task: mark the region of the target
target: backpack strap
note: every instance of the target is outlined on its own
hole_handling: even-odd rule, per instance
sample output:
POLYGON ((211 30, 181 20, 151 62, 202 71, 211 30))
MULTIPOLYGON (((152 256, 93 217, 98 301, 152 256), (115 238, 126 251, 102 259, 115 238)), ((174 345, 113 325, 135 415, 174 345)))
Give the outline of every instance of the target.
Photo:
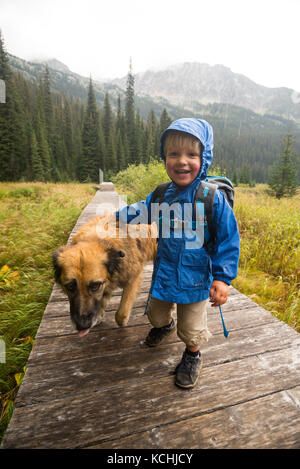
POLYGON ((197 220, 196 212, 197 208, 197 202, 204 204, 204 215, 207 229, 205 234, 204 232, 204 247, 208 253, 208 254, 213 255, 215 251, 216 239, 216 228, 213 223, 213 204, 217 188, 216 184, 209 183, 204 180, 202 180, 196 192, 195 197, 193 208, 193 220, 197 220))
MULTIPOLYGON (((163 201, 164 195, 169 186, 170 186, 171 182, 166 182, 157 186, 153 192, 151 199, 151 203, 157 203, 161 204, 163 201)), ((151 224, 150 215, 149 213, 148 218, 149 216, 148 223, 151 224)))
POLYGON ((211 183, 217 185, 217 189, 224 193, 225 198, 231 207, 232 209, 234 205, 234 200, 235 194, 234 187, 232 183, 228 178, 224 177, 215 177, 211 176, 206 178, 206 181, 211 183))
POLYGON ((152 195, 152 202, 155 203, 159 203, 159 204, 163 202, 163 198, 166 191, 169 186, 170 186, 171 182, 166 182, 157 186, 154 191, 152 195))
MULTIPOLYGON (((204 242, 203 246, 210 255, 213 255, 215 247, 216 241, 216 230, 213 223, 213 204, 217 188, 217 184, 210 183, 203 180, 200 184, 196 192, 194 201, 193 206, 193 226, 197 219, 196 213, 197 207, 197 202, 200 202, 204 204, 204 213, 206 225, 206 236, 204 236, 204 242)), ((152 195, 152 202, 161 204, 163 201, 164 195, 169 186, 170 186, 171 182, 163 183, 156 187, 152 195)))

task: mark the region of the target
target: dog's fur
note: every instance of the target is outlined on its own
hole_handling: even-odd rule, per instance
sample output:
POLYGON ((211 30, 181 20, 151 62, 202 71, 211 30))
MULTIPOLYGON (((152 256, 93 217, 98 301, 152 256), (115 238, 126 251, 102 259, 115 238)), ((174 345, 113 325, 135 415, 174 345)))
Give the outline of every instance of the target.
MULTIPOLYGON (((120 304, 115 316, 115 320, 120 327, 127 324, 133 303, 141 280, 144 264, 155 259, 157 247, 156 239, 157 231, 155 225, 130 225, 130 232, 126 232, 116 224, 112 232, 107 222, 112 218, 102 216, 94 219, 84 225, 73 238, 71 245, 62 247, 53 252, 53 262, 55 279, 62 287, 69 297, 71 319, 80 336, 85 335, 95 324, 103 319, 105 309, 115 287, 124 288, 120 304)), ((124 228, 128 231, 128 224, 124 228)))

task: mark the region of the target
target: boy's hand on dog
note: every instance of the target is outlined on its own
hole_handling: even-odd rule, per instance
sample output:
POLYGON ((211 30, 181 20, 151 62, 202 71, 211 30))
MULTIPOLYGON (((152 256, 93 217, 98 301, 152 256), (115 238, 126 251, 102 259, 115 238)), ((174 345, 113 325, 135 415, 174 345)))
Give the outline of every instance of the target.
POLYGON ((227 302, 229 291, 229 286, 225 283, 221 281, 218 280, 214 280, 211 287, 210 292, 210 297, 209 301, 212 303, 211 306, 215 307, 223 304, 227 302))

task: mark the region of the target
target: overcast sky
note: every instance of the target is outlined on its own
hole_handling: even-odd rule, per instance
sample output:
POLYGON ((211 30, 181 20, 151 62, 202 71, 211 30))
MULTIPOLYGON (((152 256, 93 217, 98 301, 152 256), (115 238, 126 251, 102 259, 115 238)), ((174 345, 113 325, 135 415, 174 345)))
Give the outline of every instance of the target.
POLYGON ((271 87, 285 86, 300 91, 300 34, 299 30, 300 0, 113 0, 0 0, 0 26, 7 51, 27 60, 55 58, 63 62, 74 72, 97 79, 121 77, 127 74, 131 55, 134 73, 161 68, 185 61, 227 65, 232 71, 243 74, 258 83, 271 87))

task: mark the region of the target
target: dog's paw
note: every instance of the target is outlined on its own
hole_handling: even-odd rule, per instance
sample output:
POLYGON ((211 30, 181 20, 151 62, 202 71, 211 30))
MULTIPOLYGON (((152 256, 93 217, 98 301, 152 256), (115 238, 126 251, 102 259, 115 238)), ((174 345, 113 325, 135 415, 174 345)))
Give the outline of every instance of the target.
POLYGON ((115 315, 115 319, 117 324, 121 327, 125 327, 128 323, 129 317, 127 316, 122 315, 118 314, 118 311, 115 315))
POLYGON ((103 311, 104 312, 99 312, 98 315, 97 320, 97 324, 98 324, 102 323, 105 317, 105 312, 103 311))

